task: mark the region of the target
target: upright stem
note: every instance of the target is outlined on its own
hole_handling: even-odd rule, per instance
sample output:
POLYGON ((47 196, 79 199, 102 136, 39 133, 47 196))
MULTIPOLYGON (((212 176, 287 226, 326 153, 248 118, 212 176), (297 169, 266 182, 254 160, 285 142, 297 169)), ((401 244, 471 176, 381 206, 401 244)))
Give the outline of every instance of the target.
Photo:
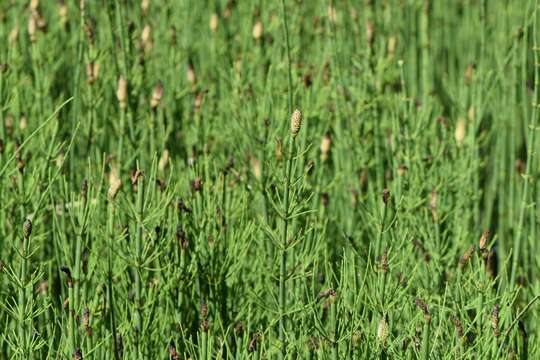
MULTIPOLYGON (((4 104, 4 100, 3 93, 5 73, 3 73, 0 69, 0 140, 2 141, 6 141, 6 132, 4 118, 4 110, 3 112, 4 104)), ((2 154, 0 152, 0 164, 2 159, 2 154)))
POLYGON ((534 93, 532 107, 532 111, 529 129, 527 147, 527 155, 526 168, 523 185, 521 204, 517 229, 517 233, 514 239, 512 258, 512 265, 510 283, 510 288, 515 287, 516 274, 520 256, 520 251, 525 214, 525 210, 527 205, 530 178, 532 171, 533 156, 536 127, 536 120, 538 108, 539 88, 539 74, 537 34, 537 13, 538 5, 535 4, 533 26, 533 43, 534 65, 534 93))
POLYGON ((74 351, 78 345, 77 342, 78 333, 77 324, 75 320, 76 319, 79 307, 79 300, 80 278, 81 257, 82 247, 82 234, 77 234, 76 238, 75 259, 75 264, 73 270, 73 287, 71 290, 72 295, 69 300, 71 332, 70 333, 70 353, 74 351))
POLYGON ((421 358, 423 360, 429 360, 429 355, 430 335, 430 321, 425 321, 425 325, 424 326, 422 339, 421 358))
POLYGON ((388 205, 385 201, 383 208, 383 215, 379 231, 377 237, 376 241, 375 258, 380 257, 381 253, 382 239, 384 232, 387 214, 387 205, 388 205))
POLYGON ((287 248, 288 244, 289 207, 290 203, 289 198, 290 184, 290 180, 292 169, 294 145, 294 137, 290 137, 288 159, 285 170, 284 199, 283 214, 281 250, 279 284, 279 306, 280 310, 279 329, 279 339, 281 344, 280 355, 280 359, 284 359, 286 354, 285 333, 285 322, 286 302, 285 298, 286 290, 285 283, 287 274, 286 273, 287 248))
MULTIPOLYGON (((291 137, 289 144, 288 162, 285 168, 284 191, 284 198, 282 234, 279 281, 279 308, 280 312, 279 325, 279 340, 281 345, 279 359, 285 359, 286 351, 285 334, 285 330, 286 320, 285 322, 286 303, 285 299, 286 289, 285 283, 286 279, 286 268, 288 235, 289 215, 289 201, 290 179, 292 168, 294 144, 294 137, 291 137)), ((292 76, 290 50, 289 34, 286 15, 285 0, 281 0, 282 10, 282 17, 286 48, 288 68, 288 115, 292 114, 292 104, 293 100, 292 87, 292 76)))
POLYGON ((292 73, 291 68, 290 45, 289 34, 286 15, 285 0, 281 0, 282 8, 282 17, 284 33, 286 46, 287 59, 288 69, 288 113, 291 114, 293 109, 292 108, 293 99, 292 88, 292 73))
POLYGON ((115 360, 119 360, 118 346, 117 341, 116 322, 115 315, 114 302, 113 279, 112 281, 113 273, 112 264, 113 238, 114 218, 113 207, 112 203, 109 203, 108 210, 108 223, 107 221, 108 228, 108 239, 109 243, 108 256, 108 286, 107 291, 108 299, 108 303, 110 310, 110 329, 112 336, 113 351, 115 360))
POLYGON ((431 84, 429 70, 429 4, 429 0, 424 0, 423 7, 421 14, 420 25, 420 40, 421 54, 422 88, 422 95, 425 100, 430 90, 431 84))
MULTIPOLYGON (((77 62, 75 74, 73 93, 74 101, 71 110, 71 114, 72 118, 71 123, 71 135, 74 134, 77 127, 77 118, 82 112, 81 108, 80 91, 80 87, 81 67, 83 62, 84 44, 83 45, 84 36, 85 12, 83 7, 80 14, 80 24, 78 44, 77 53, 77 62)), ((69 156, 70 179, 72 183, 75 175, 75 154, 71 155, 73 156, 69 156)))
POLYGON ((19 289, 18 300, 19 334, 19 342, 22 344, 23 356, 28 356, 29 354, 27 333, 26 318, 26 289, 27 281, 28 263, 29 247, 30 241, 29 236, 24 235, 23 240, 23 246, 21 255, 22 259, 20 269, 20 276, 21 286, 19 289))
POLYGON ((155 126, 156 128, 156 113, 153 109, 151 112, 150 119, 149 150, 150 150, 151 158, 153 158, 156 153, 155 143, 156 131, 155 126))
POLYGON ((136 346, 138 357, 140 354, 140 346, 139 342, 141 335, 142 328, 141 301, 141 290, 142 246, 143 226, 144 204, 144 180, 140 175, 137 181, 137 201, 136 205, 137 209, 137 228, 135 248, 136 252, 135 267, 135 305, 136 309, 135 316, 136 346))
POLYGON ((126 110, 121 108, 120 113, 120 131, 118 145, 117 155, 119 170, 120 170, 122 166, 123 150, 123 143, 125 130, 125 126, 126 110))

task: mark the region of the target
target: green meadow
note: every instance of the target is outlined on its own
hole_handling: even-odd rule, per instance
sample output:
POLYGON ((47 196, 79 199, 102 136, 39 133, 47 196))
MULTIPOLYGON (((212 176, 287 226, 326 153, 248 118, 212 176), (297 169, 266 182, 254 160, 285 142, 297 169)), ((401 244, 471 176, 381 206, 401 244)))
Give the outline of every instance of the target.
POLYGON ((202 359, 539 359, 540 355, 540 192, 538 180, 540 173, 540 64, 539 1, 531 0, 0 0, 0 359, 202 359))

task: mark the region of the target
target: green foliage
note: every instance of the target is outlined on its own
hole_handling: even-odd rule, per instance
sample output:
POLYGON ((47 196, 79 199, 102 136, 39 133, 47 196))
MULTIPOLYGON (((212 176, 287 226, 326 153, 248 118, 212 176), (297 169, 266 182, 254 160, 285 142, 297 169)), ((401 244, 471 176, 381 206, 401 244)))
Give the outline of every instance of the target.
POLYGON ((536 1, 439 0, 335 1, 330 0, 236 1, 214 0, 134 1, 40 1, 4 0, 0 2, 0 150, 0 356, 7 359, 327 359, 457 359, 536 358, 540 357, 538 203, 538 102, 540 87, 536 1))

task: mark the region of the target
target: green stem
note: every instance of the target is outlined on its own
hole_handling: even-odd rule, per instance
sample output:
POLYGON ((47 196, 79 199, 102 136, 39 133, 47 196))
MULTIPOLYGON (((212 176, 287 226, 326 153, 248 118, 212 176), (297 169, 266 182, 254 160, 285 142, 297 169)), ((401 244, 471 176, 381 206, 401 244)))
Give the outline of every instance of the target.
POLYGON ((108 286, 107 291, 108 303, 110 311, 110 321, 109 325, 112 336, 112 341, 114 357, 115 360, 119 360, 119 356, 117 340, 116 323, 114 304, 113 277, 112 259, 113 243, 113 238, 114 218, 113 207, 112 203, 109 203, 108 210, 108 223, 107 221, 109 246, 108 253, 108 286))
POLYGON ((517 232, 514 241, 512 259, 512 267, 510 281, 510 289, 514 288, 515 284, 517 270, 520 258, 520 251, 524 224, 525 212, 527 205, 530 177, 533 170, 532 168, 536 127, 536 120, 538 108, 539 90, 540 89, 539 82, 540 82, 538 69, 540 65, 538 61, 537 34, 537 13, 538 5, 536 5, 534 11, 533 34, 534 74, 534 91, 533 106, 529 129, 527 145, 527 154, 526 169, 523 183, 523 187, 520 211, 517 227, 517 232))
POLYGON ((421 58, 422 80, 422 94, 424 99, 426 99, 429 93, 431 86, 429 71, 429 0, 424 0, 423 7, 421 14, 420 23, 420 36, 421 58))
POLYGON ((279 339, 281 344, 280 355, 280 359, 284 359, 286 354, 285 333, 285 322, 286 302, 285 298, 286 292, 286 265, 287 257, 288 237, 289 215, 289 209, 290 201, 289 197, 290 189, 290 180, 292 169, 294 145, 294 137, 291 137, 289 144, 289 151, 288 156, 289 156, 285 171, 284 198, 282 232, 280 265, 279 284, 279 307, 280 311, 279 330, 279 339))
POLYGON ((135 313, 136 347, 138 356, 141 356, 139 342, 141 338, 142 325, 141 302, 141 288, 142 248, 143 227, 144 205, 144 179, 140 176, 137 183, 137 198, 136 202, 137 214, 137 229, 135 247, 136 254, 135 263, 135 313))
MULTIPOLYGON (((286 307, 286 302, 285 298, 286 290, 286 273, 287 251, 288 236, 289 214, 289 201, 290 179, 292 170, 294 143, 294 137, 291 137, 289 145, 288 163, 285 168, 284 201, 283 214, 282 233, 279 281, 279 308, 280 312, 279 325, 279 334, 280 348, 279 359, 285 359, 286 353, 285 331, 286 321, 285 317, 286 307)), ((290 48, 289 33, 286 14, 285 0, 281 0, 282 10, 282 17, 284 34, 286 46, 288 69, 288 115, 292 114, 292 104, 293 100, 292 87, 292 78, 290 48)))
POLYGON ((21 287, 19 288, 18 301, 18 309, 19 331, 19 341, 22 346, 22 354, 24 358, 29 355, 27 330, 26 317, 26 308, 27 304, 26 293, 28 265, 29 247, 30 241, 29 237, 24 236, 23 238, 22 259, 20 269, 20 275, 21 287))
MULTIPOLYGON (((78 42, 77 55, 77 60, 74 83, 73 94, 74 101, 71 110, 71 135, 74 134, 77 127, 77 119, 79 115, 83 113, 81 109, 80 89, 81 67, 83 62, 84 46, 84 34, 85 14, 84 9, 81 9, 80 20, 80 25, 78 42)), ((74 177, 76 172, 74 167, 75 163, 76 154, 69 157, 70 180, 73 184, 74 177)))
POLYGON ((207 358, 208 347, 207 346, 208 339, 208 335, 206 331, 203 330, 201 334, 201 343, 202 347, 201 354, 201 360, 206 360, 207 358))
POLYGON ((292 107, 293 100, 292 87, 292 73, 291 66, 290 45, 289 34, 287 20, 286 15, 285 0, 281 0, 282 8, 282 17, 284 33, 286 45, 287 60, 288 66, 288 113, 291 114, 293 110, 292 107))
POLYGON ((379 231, 377 237, 376 242, 375 257, 376 259, 381 256, 382 237, 383 237, 384 232, 387 213, 388 204, 386 203, 385 202, 383 209, 383 215, 379 231))
POLYGON ((123 157, 123 142, 125 135, 125 123, 126 113, 125 109, 121 109, 120 114, 120 130, 118 144, 117 155, 119 170, 121 169, 123 157))
POLYGON ((424 326, 422 339, 421 358, 421 359, 425 360, 429 360, 429 355, 430 335, 430 321, 426 321, 424 326))

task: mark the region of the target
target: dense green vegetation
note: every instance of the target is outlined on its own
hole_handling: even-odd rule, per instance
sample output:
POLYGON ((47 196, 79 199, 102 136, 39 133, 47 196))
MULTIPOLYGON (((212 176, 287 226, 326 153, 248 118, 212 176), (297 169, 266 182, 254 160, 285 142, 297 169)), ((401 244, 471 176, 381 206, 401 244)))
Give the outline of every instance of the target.
POLYGON ((439 359, 540 358, 540 230, 538 133, 539 53, 537 0, 302 0, 44 1, 2 0, 0 10, 0 358, 35 359, 439 359))

